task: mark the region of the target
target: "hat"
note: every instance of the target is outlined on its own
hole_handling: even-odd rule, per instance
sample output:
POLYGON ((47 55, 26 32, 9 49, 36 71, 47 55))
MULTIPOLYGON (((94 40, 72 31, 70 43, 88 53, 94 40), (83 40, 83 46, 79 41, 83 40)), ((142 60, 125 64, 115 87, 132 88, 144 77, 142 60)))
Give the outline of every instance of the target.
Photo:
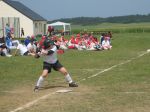
POLYGON ((30 39, 30 36, 25 37, 28 39, 30 39))

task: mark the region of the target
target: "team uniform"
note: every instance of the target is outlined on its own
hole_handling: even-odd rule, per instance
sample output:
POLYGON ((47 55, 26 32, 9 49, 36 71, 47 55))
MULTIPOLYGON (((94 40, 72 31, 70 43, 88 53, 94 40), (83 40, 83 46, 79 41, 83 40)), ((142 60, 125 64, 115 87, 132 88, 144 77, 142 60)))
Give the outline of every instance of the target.
POLYGON ((31 52, 36 52, 36 48, 37 48, 35 44, 33 43, 34 44, 31 43, 30 42, 27 46, 28 51, 31 52))
POLYGON ((69 87, 78 87, 78 85, 74 82, 73 81, 70 75, 60 62, 58 61, 57 54, 57 48, 56 46, 52 44, 50 40, 45 40, 44 43, 46 43, 44 47, 46 48, 42 48, 41 52, 36 55, 37 59, 39 57, 43 57, 43 72, 41 76, 40 76, 34 89, 34 91, 38 90, 42 84, 42 83, 44 80, 44 79, 48 74, 49 73, 50 73, 52 68, 57 71, 62 72, 60 73, 64 74, 66 80, 69 84, 69 87))
MULTIPOLYGON (((47 69, 49 74, 51 72, 51 68, 52 68, 57 71, 59 68, 63 67, 60 63, 57 58, 57 47, 55 46, 54 45, 52 49, 50 49, 50 52, 53 54, 49 54, 45 56, 44 55, 43 69, 47 69)), ((42 51, 41 52, 42 54, 42 51)))
POLYGON ((28 55, 29 51, 28 53, 27 47, 21 44, 18 44, 17 49, 20 50, 20 54, 23 56, 24 54, 25 56, 28 55))

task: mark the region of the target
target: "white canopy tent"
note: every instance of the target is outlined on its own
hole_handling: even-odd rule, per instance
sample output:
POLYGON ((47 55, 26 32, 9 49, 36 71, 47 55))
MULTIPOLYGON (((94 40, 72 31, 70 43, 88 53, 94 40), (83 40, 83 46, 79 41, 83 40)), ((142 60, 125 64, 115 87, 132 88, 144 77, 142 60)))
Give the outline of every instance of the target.
POLYGON ((66 23, 58 21, 58 22, 53 23, 49 24, 47 24, 47 29, 48 27, 49 26, 53 26, 55 30, 55 27, 62 26, 63 26, 63 31, 64 33, 69 32, 70 34, 71 30, 71 26, 70 23, 66 23))

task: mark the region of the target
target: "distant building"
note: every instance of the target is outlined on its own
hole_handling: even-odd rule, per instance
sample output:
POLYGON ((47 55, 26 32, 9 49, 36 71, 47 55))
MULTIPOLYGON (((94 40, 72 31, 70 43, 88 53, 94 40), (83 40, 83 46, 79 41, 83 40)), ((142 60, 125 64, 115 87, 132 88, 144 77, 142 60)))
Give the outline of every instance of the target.
POLYGON ((22 29, 23 27, 25 36, 29 36, 33 35, 44 34, 46 33, 46 28, 47 20, 45 19, 41 16, 30 9, 21 3, 17 1, 7 0, 0 0, 0 36, 3 35, 5 35, 5 31, 4 30, 6 23, 10 24, 11 29, 12 28, 15 37, 20 37, 21 35, 21 27, 22 29))

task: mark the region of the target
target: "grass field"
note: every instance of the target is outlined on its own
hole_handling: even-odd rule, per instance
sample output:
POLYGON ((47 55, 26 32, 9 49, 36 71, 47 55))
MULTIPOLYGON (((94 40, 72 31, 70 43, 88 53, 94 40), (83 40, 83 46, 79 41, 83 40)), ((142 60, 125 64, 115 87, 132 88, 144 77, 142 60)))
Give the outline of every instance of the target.
POLYGON ((111 31, 117 33, 129 33, 127 32, 134 33, 138 33, 136 32, 141 33, 146 32, 150 32, 150 23, 148 22, 144 22, 146 23, 130 23, 126 24, 120 23, 103 23, 96 25, 91 26, 93 25, 91 25, 87 26, 89 25, 85 26, 77 25, 72 25, 72 31, 76 31, 81 32, 79 31, 94 32, 102 32, 111 31))
POLYGON ((146 50, 150 48, 150 33, 119 33, 117 34, 113 34, 112 46, 113 46, 112 50, 108 51, 84 51, 70 50, 66 51, 63 55, 59 55, 59 59, 62 63, 69 71, 71 74, 73 79, 79 84, 79 88, 69 88, 63 77, 60 73, 53 71, 45 81, 43 86, 45 87, 37 93, 34 93, 33 90, 35 84, 42 70, 42 59, 35 59, 32 57, 24 57, 18 56, 9 58, 5 57, 0 57, 0 112, 149 112, 150 110, 150 60, 150 53, 146 53, 146 50), (61 90, 64 89, 70 89, 73 91, 66 93, 56 93, 57 90, 61 90), (144 53, 144 55, 140 55, 144 53))

